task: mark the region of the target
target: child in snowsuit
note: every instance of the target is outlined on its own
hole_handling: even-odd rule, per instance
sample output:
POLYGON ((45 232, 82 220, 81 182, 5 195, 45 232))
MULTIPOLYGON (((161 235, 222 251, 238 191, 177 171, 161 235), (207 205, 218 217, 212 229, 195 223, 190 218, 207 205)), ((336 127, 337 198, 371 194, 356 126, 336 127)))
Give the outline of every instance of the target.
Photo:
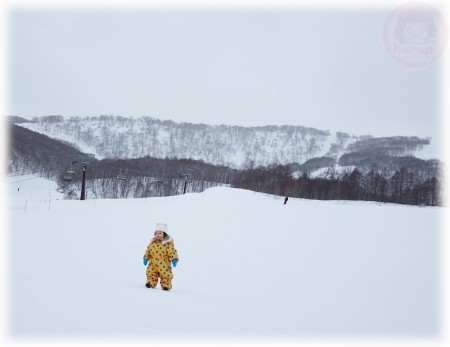
POLYGON ((170 290, 172 287, 172 280, 173 276, 172 271, 171 264, 176 267, 178 260, 178 256, 172 237, 167 234, 167 225, 163 223, 158 223, 156 226, 154 236, 147 248, 144 257, 144 265, 148 264, 146 272, 147 278, 146 288, 155 288, 160 278, 160 284, 163 290, 170 290))

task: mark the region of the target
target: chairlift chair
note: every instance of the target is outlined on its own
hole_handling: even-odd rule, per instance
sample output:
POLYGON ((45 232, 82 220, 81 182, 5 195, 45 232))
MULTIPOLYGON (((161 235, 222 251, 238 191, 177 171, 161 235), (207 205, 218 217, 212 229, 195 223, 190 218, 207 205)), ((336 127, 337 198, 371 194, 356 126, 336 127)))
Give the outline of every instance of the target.
POLYGON ((74 168, 74 163, 75 165, 76 161, 72 161, 70 165, 70 167, 67 171, 66 173, 69 175, 75 175, 76 173, 77 172, 75 166, 74 168))
POLYGON ((66 182, 72 182, 72 177, 67 175, 66 174, 63 178, 63 181, 66 182))
POLYGON ((121 180, 125 180, 123 181, 127 180, 126 174, 127 170, 123 171, 121 168, 120 171, 117 177, 116 178, 121 180))

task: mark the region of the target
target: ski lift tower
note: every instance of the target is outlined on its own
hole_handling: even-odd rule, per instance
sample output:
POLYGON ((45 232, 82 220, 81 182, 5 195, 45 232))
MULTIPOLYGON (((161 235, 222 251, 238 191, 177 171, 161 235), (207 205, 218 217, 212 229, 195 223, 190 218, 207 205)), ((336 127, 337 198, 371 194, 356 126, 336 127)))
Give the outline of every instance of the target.
POLYGON ((90 164, 91 160, 95 158, 95 155, 93 154, 78 152, 80 153, 77 153, 78 160, 71 162, 74 163, 81 164, 83 168, 82 186, 81 191, 80 200, 86 200, 86 175, 87 165, 90 164))
POLYGON ((154 182, 156 183, 157 187, 157 196, 162 196, 161 189, 161 188, 164 184, 165 180, 164 179, 164 175, 163 178, 156 179, 154 182))
POLYGON ((184 194, 186 193, 187 183, 191 183, 193 178, 193 170, 191 169, 187 169, 183 168, 180 174, 180 178, 181 177, 185 179, 183 193, 184 194))

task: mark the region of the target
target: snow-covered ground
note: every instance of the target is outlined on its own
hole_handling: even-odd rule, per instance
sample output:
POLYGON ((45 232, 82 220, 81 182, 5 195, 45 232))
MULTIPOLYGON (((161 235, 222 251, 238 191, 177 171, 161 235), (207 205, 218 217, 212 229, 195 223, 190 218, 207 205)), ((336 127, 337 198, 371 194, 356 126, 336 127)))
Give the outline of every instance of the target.
POLYGON ((285 206, 282 198, 232 188, 212 188, 200 194, 144 199, 71 201, 62 199, 55 189, 55 183, 38 178, 20 176, 6 178, 9 239, 9 332, 12 337, 111 338, 119 337, 158 338, 254 338, 353 337, 370 338, 415 337, 436 338, 440 329, 440 233, 442 208, 427 208, 355 202, 330 202, 290 199, 285 206), (174 270, 173 291, 145 289, 145 269, 142 258, 157 222, 167 222, 181 259, 174 270))

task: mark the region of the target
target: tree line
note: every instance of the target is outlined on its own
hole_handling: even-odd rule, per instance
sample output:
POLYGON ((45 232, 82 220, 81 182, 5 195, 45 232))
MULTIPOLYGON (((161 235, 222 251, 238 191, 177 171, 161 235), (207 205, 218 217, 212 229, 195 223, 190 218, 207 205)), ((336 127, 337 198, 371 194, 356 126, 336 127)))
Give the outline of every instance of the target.
POLYGON ((393 203, 424 206, 442 206, 441 181, 437 176, 428 176, 417 170, 402 168, 397 170, 393 173, 379 172, 373 169, 365 173, 357 168, 342 175, 332 175, 328 177, 310 177, 306 172, 297 178, 292 177, 292 174, 287 166, 280 166, 273 168, 261 168, 243 171, 236 174, 232 182, 232 186, 275 195, 318 200, 351 200, 374 201, 386 203, 393 203))
POLYGON ((13 174, 35 174, 48 179, 55 179, 60 173, 62 168, 67 164, 68 158, 72 158, 76 156, 79 151, 71 146, 52 139, 46 136, 11 123, 7 123, 9 128, 9 137, 7 161, 7 165, 8 173, 13 174))

